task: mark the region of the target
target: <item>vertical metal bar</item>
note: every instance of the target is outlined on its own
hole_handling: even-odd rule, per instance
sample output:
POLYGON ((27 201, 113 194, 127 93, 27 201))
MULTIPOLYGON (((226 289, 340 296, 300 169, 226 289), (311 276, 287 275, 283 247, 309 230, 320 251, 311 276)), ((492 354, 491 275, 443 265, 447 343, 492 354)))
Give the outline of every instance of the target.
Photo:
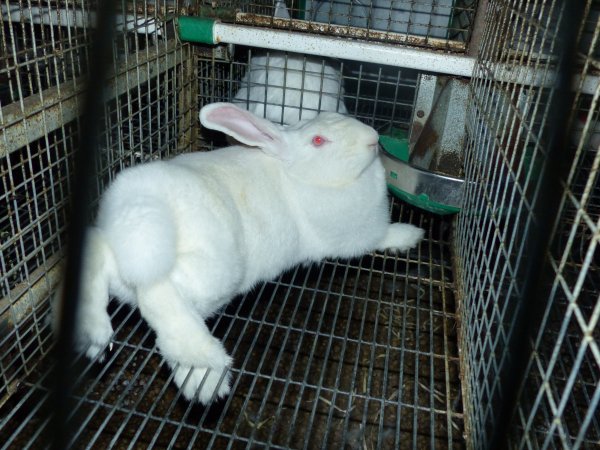
MULTIPOLYGON (((353 369, 352 382, 349 391, 351 396, 354 391, 354 387, 357 380, 358 369, 362 361, 360 359, 361 351, 361 347, 368 347, 369 343, 365 333, 365 328, 367 328, 367 323, 368 301, 362 307, 362 316, 360 320, 360 324, 357 347, 356 354, 356 360, 353 369)), ((364 438, 367 434, 367 419, 370 402, 376 402, 372 393, 373 379, 373 366, 372 362, 374 358, 372 357, 365 362, 368 364, 366 376, 366 392, 363 393, 364 397, 363 411, 361 419, 360 429, 364 438)), ((370 266, 366 272, 366 283, 365 290, 367 293, 367 299, 373 283, 373 277, 375 258, 371 256, 370 261, 370 266)), ((373 352, 374 343, 370 344, 372 356, 373 352)), ((359 272, 365 269, 361 262, 359 272)), ((376 329, 378 318, 376 315, 375 320, 375 329, 376 329)))
MULTIPOLYGON (((78 424, 78 429, 72 438, 71 443, 71 447, 76 447, 77 437, 84 432, 87 426, 96 416, 102 403, 108 403, 104 400, 114 388, 118 381, 124 377, 125 370, 133 360, 141 345, 138 345, 136 350, 130 353, 125 359, 118 372, 112 375, 112 381, 109 383, 101 397, 96 401, 92 410, 81 424, 78 424)), ((128 390, 124 389, 110 411, 106 415, 102 421, 97 427, 96 433, 88 439, 87 446, 93 447, 95 442, 105 430, 110 419, 116 413, 118 405, 127 394, 128 390)), ((126 354, 125 346, 121 346, 112 356, 112 361, 116 360, 119 354, 126 354)), ((126 338, 128 341, 134 334, 140 330, 141 322, 138 322, 126 338)), ((150 336, 152 330, 147 330, 142 338, 142 342, 150 336)), ((142 365, 136 372, 135 379, 141 373, 142 365)), ((151 355, 151 351, 146 358, 149 359, 151 355)), ((74 417, 76 414, 72 414, 74 417)))
MULTIPOLYGON (((356 274, 354 278, 352 293, 350 295, 350 301, 349 310, 345 332, 343 345, 345 350, 350 332, 350 327, 352 326, 356 309, 355 304, 356 304, 357 296, 358 282, 360 278, 360 266, 363 264, 359 264, 359 266, 356 270, 356 274)), ((359 331, 359 337, 358 342, 355 343, 356 347, 356 352, 354 357, 356 361, 353 370, 351 378, 352 380, 351 384, 349 388, 349 392, 353 391, 356 379, 356 374, 360 352, 360 348, 362 332, 362 325, 359 331)), ((343 438, 345 442, 348 437, 350 414, 345 415, 343 427, 343 438)))
MULTIPOLYGON (((71 410, 66 420, 72 421, 78 416, 82 416, 82 410, 85 403, 85 399, 91 394, 94 385, 98 384, 101 378, 109 372, 109 368, 117 359, 121 354, 125 354, 124 346, 119 346, 112 354, 110 359, 100 372, 94 379, 92 384, 86 391, 84 395, 80 397, 78 403, 71 402, 71 410)), ((124 371, 126 364, 121 366, 119 371, 104 390, 100 397, 100 401, 95 403, 93 408, 82 421, 69 437, 69 448, 73 447, 81 433, 83 433, 87 424, 93 419, 100 407, 100 403, 106 398, 114 385, 124 371)), ((73 387, 77 387, 79 382, 83 382, 86 376, 90 374, 94 361, 87 361, 87 367, 77 378, 73 384, 73 387)), ((134 328, 128 334, 125 339, 130 339, 141 326, 141 322, 138 322, 134 328)), ((74 370, 75 364, 75 360, 70 367, 74 370)), ((129 314, 130 316, 134 313, 130 310, 129 314)), ((81 359, 86 356, 80 355, 81 359)), ((120 324, 123 326, 125 320, 120 324)), ((150 332, 146 332, 147 336, 150 332)))
MULTIPOLYGON (((410 263, 410 258, 407 257, 405 273, 403 277, 405 281, 404 282, 403 300, 401 303, 401 313, 402 321, 401 326, 400 341, 401 345, 399 363, 399 375, 398 398, 396 413, 397 414, 395 442, 398 447, 400 447, 400 442, 405 438, 401 433, 402 417, 405 407, 402 400, 403 400, 405 388, 405 379, 407 379, 407 375, 405 372, 405 362, 408 358, 408 354, 406 342, 407 332, 408 310, 408 286, 410 263)), ((419 295, 419 291, 417 287, 417 296, 419 295)))
MULTIPOLYGON (((414 378, 413 401, 414 409, 413 407, 412 448, 417 449, 418 435, 419 426, 417 405, 419 405, 419 383, 420 371, 419 357, 421 353, 420 346, 420 325, 421 299, 422 296, 417 294, 417 298, 415 300, 415 342, 414 365, 414 378)), ((421 288, 421 282, 422 278, 421 271, 421 250, 419 246, 417 250, 418 255, 417 272, 417 292, 420 292, 421 288)))
MULTIPOLYGON (((304 432, 304 449, 310 448, 312 443, 311 436, 311 431, 315 421, 315 415, 320 403, 321 393, 324 387, 323 384, 324 372, 325 366, 324 366, 319 378, 316 382, 314 386, 312 386, 315 392, 315 396, 307 426, 304 432)), ((317 346, 319 342, 319 331, 322 326, 325 314, 320 314, 319 320, 317 324, 314 338, 311 346, 308 360, 303 379, 305 381, 309 376, 309 370, 316 358, 317 352, 317 346)), ((333 280, 333 276, 329 281, 329 285, 327 290, 325 303, 329 302, 331 298, 330 290, 333 280)), ((315 292, 311 300, 311 308, 312 310, 314 300, 317 298, 317 292, 315 288, 315 292)), ((324 272, 324 268, 322 265, 319 274, 319 280, 321 280, 324 272)), ((325 365, 328 361, 324 361, 324 365, 325 365)), ((330 408, 333 408, 333 402, 330 408)), ((307 315, 307 319, 311 316, 307 315)))
MULTIPOLYGON (((434 272, 433 259, 433 242, 434 238, 431 234, 430 229, 429 238, 427 242, 429 258, 427 262, 429 266, 429 271, 427 291, 429 299, 428 310, 429 308, 429 315, 428 320, 424 323, 429 324, 428 328, 429 348, 427 349, 429 360, 429 377, 428 381, 429 395, 429 421, 430 447, 435 449, 435 424, 436 420, 435 411, 435 395, 434 369, 435 365, 434 352, 434 314, 432 277, 434 272)), ((420 328, 420 323, 416 325, 420 328)), ((443 282, 443 278, 440 280, 443 282)))
POLYGON ((70 230, 71 235, 69 245, 61 313, 61 328, 57 343, 57 351, 58 357, 56 375, 56 390, 54 408, 54 436, 53 445, 57 450, 65 448, 69 439, 70 431, 67 419, 71 402, 70 397, 73 375, 71 369, 72 347, 79 289, 79 269, 81 265, 83 240, 89 216, 89 208, 91 197, 90 180, 95 180, 95 159, 98 149, 98 119, 102 114, 102 96, 97 94, 103 91, 105 75, 107 68, 104 63, 110 56, 113 35, 114 5, 112 0, 105 0, 99 7, 97 14, 97 29, 93 53, 99 66, 89 74, 84 115, 82 119, 81 130, 75 177, 75 185, 77 189, 72 190, 72 205, 73 213, 71 217, 70 230))
POLYGON ((473 23, 471 35, 468 43, 467 52, 468 56, 476 57, 478 54, 485 30, 485 20, 487 8, 488 8, 489 0, 479 0, 475 14, 475 18, 473 23))
MULTIPOLYGON (((442 302, 441 308, 442 314, 443 352, 445 400, 446 418, 446 426, 448 434, 446 444, 448 448, 452 448, 453 442, 453 430, 455 425, 453 421, 455 412, 454 409, 458 404, 457 400, 461 397, 459 392, 458 397, 453 403, 452 398, 452 394, 450 386, 450 369, 449 340, 450 327, 449 326, 449 314, 447 302, 447 290, 445 285, 441 290, 442 302)), ((443 282, 446 278, 446 273, 447 267, 445 263, 446 259, 444 246, 442 242, 443 237, 441 234, 438 242, 441 262, 441 274, 440 276, 443 282)))
MULTIPOLYGON (((256 413, 257 421, 261 418, 275 378, 278 365, 277 363, 272 366, 271 375, 266 387, 265 393, 256 413)), ((276 330, 279 326, 284 310, 284 306, 289 302, 291 287, 284 288, 285 292, 283 303, 280 307, 279 312, 275 320, 270 323, 276 330)), ((276 288, 271 296, 269 300, 269 304, 265 310, 264 314, 256 334, 258 335, 263 327, 268 323, 266 318, 275 300, 278 289, 276 288)), ((255 370, 257 375, 261 372, 267 356, 268 352, 264 351, 255 370)), ((276 332, 272 332, 263 348, 268 351, 273 342, 276 332)), ((250 448, 253 443, 256 428, 253 429, 250 435, 247 448, 250 448)), ((255 377, 248 391, 247 400, 255 387, 258 376, 255 377)), ((278 343, 279 350, 277 360, 278 362, 283 354, 283 347, 278 343)), ((246 403, 242 409, 246 410, 246 403)), ((282 286, 278 282, 277 287, 282 286)), ((251 347, 249 353, 254 349, 251 347)))

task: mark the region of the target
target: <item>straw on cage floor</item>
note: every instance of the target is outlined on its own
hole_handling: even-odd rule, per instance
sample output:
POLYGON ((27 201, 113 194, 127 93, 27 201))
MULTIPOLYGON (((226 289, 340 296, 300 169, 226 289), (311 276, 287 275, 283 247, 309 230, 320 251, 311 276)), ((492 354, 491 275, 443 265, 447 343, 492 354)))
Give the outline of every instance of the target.
MULTIPOLYGON (((397 207, 395 212, 427 229, 427 238, 408 255, 375 254, 349 261, 328 260, 320 264, 296 268, 237 299, 208 324, 234 357, 232 394, 207 408, 183 400, 171 380, 171 373, 154 346, 154 335, 135 311, 125 306, 110 305, 116 335, 103 363, 78 359, 76 399, 72 414, 74 429, 73 446, 148 448, 185 447, 244 448, 270 446, 274 448, 463 448, 462 433, 463 429, 452 274, 448 244, 449 223, 397 207)), ((47 396, 49 363, 41 363, 1 411, 9 430, 25 425, 7 445, 22 448, 36 446, 48 438, 47 408, 42 400, 47 396), (35 420, 22 420, 31 413, 35 420)))

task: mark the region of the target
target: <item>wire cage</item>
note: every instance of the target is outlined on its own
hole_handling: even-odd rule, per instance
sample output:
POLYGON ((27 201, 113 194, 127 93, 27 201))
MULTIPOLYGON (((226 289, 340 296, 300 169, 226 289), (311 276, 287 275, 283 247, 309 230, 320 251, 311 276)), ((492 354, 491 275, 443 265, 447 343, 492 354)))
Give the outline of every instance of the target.
MULTIPOLYGON (((469 41, 475 25, 476 0, 336 0, 327 2, 308 0, 285 2, 259 1, 235 2, 235 22, 247 25, 268 25, 272 27, 290 29, 303 32, 346 36, 386 42, 408 42, 412 45, 442 47, 457 51, 464 50, 469 41)), ((231 2, 222 2, 223 7, 231 6, 231 2)))
MULTIPOLYGON (((385 135, 407 133, 415 119, 422 71, 401 67, 237 45, 194 45, 178 40, 174 17, 209 12, 235 24, 285 29, 292 33, 332 34, 349 41, 359 39, 411 44, 427 55, 432 47, 474 54, 464 151, 465 197, 458 216, 436 217, 393 198, 390 218, 424 227, 425 239, 407 254, 373 253, 351 260, 332 260, 293 269, 235 299, 207 325, 234 358, 232 394, 206 407, 185 401, 155 343, 155 335, 136 310, 114 302, 108 307, 115 333, 103 359, 75 358, 70 448, 485 448, 491 445, 500 407, 507 402, 504 380, 523 284, 521 274, 527 261, 524 238, 535 217, 534 205, 548 152, 556 50, 567 2, 479 0, 319 1, 286 2, 287 18, 281 17, 281 1, 237 2, 118 2, 110 73, 106 86, 94 195, 96 200, 119 171, 136 164, 228 144, 223 138, 199 127, 198 108, 215 101, 234 101, 280 124, 309 117, 325 109, 348 113, 385 135)), ((90 53, 97 2, 0 0, 0 172, 2 179, 0 229, 0 448, 45 448, 52 442, 53 350, 51 302, 61 276, 73 183, 74 160, 81 128, 81 109, 88 70, 97 63, 90 53)), ((600 3, 588 0, 578 34, 572 109, 564 113, 572 157, 548 247, 544 295, 536 299, 540 311, 525 346, 529 355, 510 423, 510 448, 596 448, 600 441, 600 386, 598 244, 599 85, 600 3)))
POLYGON ((578 24, 571 110, 561 112, 561 124, 571 129, 560 151, 574 155, 568 165, 557 215, 552 220, 542 284, 543 295, 531 299, 523 298, 529 233, 539 216, 535 209, 554 125, 551 119, 552 98, 557 95, 553 79, 556 69, 556 47, 560 45, 558 33, 570 6, 552 2, 516 2, 508 6, 489 10, 489 23, 472 80, 473 102, 467 123, 470 139, 467 145, 467 180, 472 180, 464 212, 458 219, 456 241, 461 263, 462 300, 460 349, 464 349, 467 430, 476 448, 486 448, 502 401, 508 388, 501 380, 511 358, 509 344, 522 301, 535 301, 540 311, 531 326, 536 328, 524 343, 529 355, 525 377, 521 382, 510 440, 513 448, 594 448, 600 441, 598 413, 600 366, 598 314, 599 308, 597 236, 598 232, 597 200, 599 195, 597 166, 600 142, 598 69, 600 50, 597 40, 600 28, 599 2, 587 2, 582 21, 578 24), (518 77, 531 67, 542 76, 534 83, 523 85, 518 77), (506 79, 500 74, 510 67, 517 76, 506 79), (585 88, 584 79, 596 74, 590 86, 585 88))
POLYGON ((199 105, 220 101, 230 101, 253 110, 277 123, 288 123, 313 117, 320 111, 339 111, 344 110, 372 126, 381 133, 391 133, 395 130, 408 128, 413 107, 418 73, 412 70, 351 61, 339 61, 290 53, 237 46, 234 54, 220 60, 199 57, 199 105), (261 75, 252 76, 256 72, 261 75))

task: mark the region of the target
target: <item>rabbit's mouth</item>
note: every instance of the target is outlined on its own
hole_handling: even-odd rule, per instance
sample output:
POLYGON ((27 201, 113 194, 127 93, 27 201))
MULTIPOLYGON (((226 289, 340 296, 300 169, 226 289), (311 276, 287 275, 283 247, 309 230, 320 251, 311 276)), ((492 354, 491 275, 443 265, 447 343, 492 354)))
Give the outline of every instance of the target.
POLYGON ((379 144, 377 141, 376 143, 368 145, 368 149, 373 151, 376 154, 378 154, 379 150, 379 144))

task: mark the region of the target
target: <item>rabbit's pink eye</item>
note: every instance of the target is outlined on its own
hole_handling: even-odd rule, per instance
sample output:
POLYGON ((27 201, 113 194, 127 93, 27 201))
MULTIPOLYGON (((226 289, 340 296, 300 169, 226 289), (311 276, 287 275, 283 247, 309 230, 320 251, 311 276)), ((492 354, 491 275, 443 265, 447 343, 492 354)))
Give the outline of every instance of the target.
POLYGON ((320 146, 326 142, 326 140, 324 137, 317 135, 315 136, 314 136, 312 140, 312 144, 315 146, 320 146))

